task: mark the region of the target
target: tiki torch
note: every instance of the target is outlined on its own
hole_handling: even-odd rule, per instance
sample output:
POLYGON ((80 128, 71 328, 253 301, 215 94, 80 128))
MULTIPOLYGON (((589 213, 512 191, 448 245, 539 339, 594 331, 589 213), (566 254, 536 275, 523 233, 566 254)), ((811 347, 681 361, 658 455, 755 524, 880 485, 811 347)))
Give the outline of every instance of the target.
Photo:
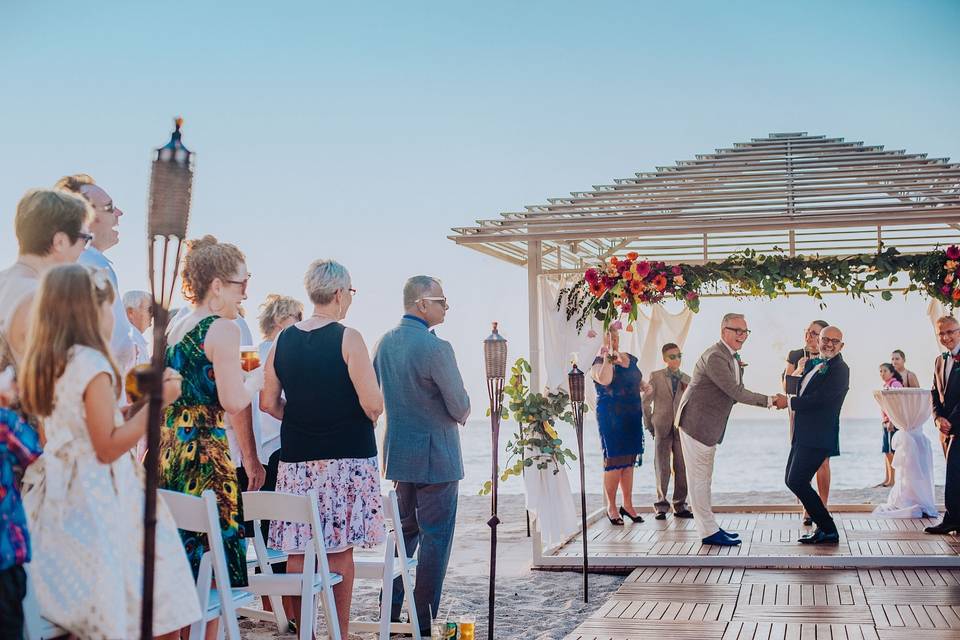
POLYGON ((507 340, 498 333, 498 323, 494 321, 491 335, 484 342, 484 356, 488 394, 490 405, 491 433, 492 437, 491 502, 491 516, 487 524, 491 528, 490 547, 490 562, 488 612, 488 638, 494 639, 496 557, 497 535, 497 526, 500 522, 497 515, 498 483, 499 470, 498 465, 498 441, 507 355, 507 340))
POLYGON ((152 165, 147 224, 148 265, 151 292, 153 299, 153 352, 150 366, 138 375, 138 385, 148 395, 147 452, 145 461, 146 481, 144 514, 143 575, 143 591, 141 625, 141 640, 152 640, 156 517, 163 375, 165 368, 166 332, 168 313, 174 291, 190 211, 193 174, 193 154, 181 143, 182 118, 176 118, 174 131, 169 142, 155 151, 152 165))
POLYGON ((583 418, 585 387, 585 377, 583 372, 579 369, 575 359, 568 374, 568 382, 575 429, 577 438, 579 458, 581 504, 581 533, 583 544, 583 592, 584 602, 588 603, 588 569, 587 538, 586 506, 585 491, 585 474, 583 444, 583 418))

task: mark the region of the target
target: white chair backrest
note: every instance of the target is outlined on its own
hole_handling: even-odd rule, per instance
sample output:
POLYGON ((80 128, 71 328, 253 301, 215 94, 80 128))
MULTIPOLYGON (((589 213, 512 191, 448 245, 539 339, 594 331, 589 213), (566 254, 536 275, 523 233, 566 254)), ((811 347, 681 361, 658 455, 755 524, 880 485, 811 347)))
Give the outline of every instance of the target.
POLYGON ((396 537, 396 542, 399 557, 403 558, 407 557, 401 522, 397 495, 395 490, 391 489, 387 494, 384 507, 386 511, 387 518, 392 524, 396 537))
MULTIPOLYGON (((227 564, 215 494, 208 488, 198 497, 167 490, 158 490, 158 495, 162 498, 172 514, 178 528, 199 533, 205 533, 208 537, 208 550, 202 558, 197 581, 197 587, 202 611, 206 613, 211 585, 211 578, 215 578, 217 591, 220 599, 221 616, 227 628, 227 637, 239 640, 240 634, 227 564)), ((191 639, 199 632, 202 625, 196 622, 191 629, 191 639)))

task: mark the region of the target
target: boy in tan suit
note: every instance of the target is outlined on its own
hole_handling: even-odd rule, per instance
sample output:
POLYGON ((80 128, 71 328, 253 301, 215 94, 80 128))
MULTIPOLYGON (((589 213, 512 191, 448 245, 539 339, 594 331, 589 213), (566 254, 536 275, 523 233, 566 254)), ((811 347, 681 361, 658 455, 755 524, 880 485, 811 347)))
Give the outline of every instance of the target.
POLYGON ((658 498, 654 505, 657 520, 664 520, 670 507, 667 497, 671 474, 674 478, 673 509, 676 518, 693 518, 693 514, 686 506, 687 492, 686 473, 679 435, 674 424, 677 410, 684 391, 689 384, 691 378, 680 370, 682 354, 677 344, 668 343, 662 346, 662 356, 666 367, 652 373, 649 380, 652 390, 645 395, 643 403, 644 422, 655 441, 654 466, 658 498))

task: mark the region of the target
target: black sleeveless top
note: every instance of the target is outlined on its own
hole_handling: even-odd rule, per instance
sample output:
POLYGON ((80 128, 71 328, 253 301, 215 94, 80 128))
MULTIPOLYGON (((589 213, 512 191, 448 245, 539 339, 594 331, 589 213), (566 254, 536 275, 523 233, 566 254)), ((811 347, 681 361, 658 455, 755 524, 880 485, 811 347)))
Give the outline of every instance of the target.
POLYGON ((274 367, 286 398, 281 430, 280 460, 284 462, 302 462, 314 460, 349 458, 369 458, 377 455, 373 424, 362 409, 342 354, 344 327, 341 323, 332 323, 311 331, 304 331, 292 325, 278 336, 274 356, 274 367))

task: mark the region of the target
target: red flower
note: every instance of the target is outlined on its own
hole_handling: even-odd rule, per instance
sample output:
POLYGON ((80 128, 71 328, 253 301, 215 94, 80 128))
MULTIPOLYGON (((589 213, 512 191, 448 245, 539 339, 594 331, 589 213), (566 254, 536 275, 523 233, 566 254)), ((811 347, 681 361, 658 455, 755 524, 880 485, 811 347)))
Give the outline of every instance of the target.
POLYGON ((641 281, 637 279, 635 279, 630 282, 630 291, 635 295, 641 293, 643 289, 643 285, 641 281))
POLYGON ((629 313, 632 309, 632 303, 628 300, 624 300, 621 305, 621 309, 623 313, 629 313))
POLYGON ((667 279, 662 273, 657 275, 653 278, 652 283, 658 292, 663 292, 667 285, 667 279))
POLYGON ((671 270, 672 274, 675 275, 681 275, 682 273, 682 268, 678 265, 674 265, 671 270))
POLYGON ((953 290, 952 299, 954 301, 960 301, 960 288, 953 290))
POLYGON ((585 281, 589 284, 596 284, 599 280, 599 275, 596 269, 592 268, 587 269, 584 275, 585 281))
POLYGON ((641 261, 636 263, 636 272, 638 276, 642 279, 647 277, 651 270, 650 263, 646 261, 641 261))
POLYGON ((637 260, 639 256, 637 252, 628 252, 627 255, 628 260, 632 261, 636 261, 637 260))
POLYGON ((960 259, 960 248, 956 245, 952 245, 946 248, 946 255, 947 259, 952 260, 956 260, 960 259))
POLYGON ((601 284, 597 283, 588 283, 589 290, 591 294, 595 297, 599 297, 604 293, 604 288, 601 284))
POLYGON ((686 300, 690 301, 694 300, 698 298, 698 294, 694 291, 690 291, 685 296, 686 300))
POLYGON ((951 287, 948 285, 943 285, 940 290, 943 295, 950 295, 951 291, 951 287))

